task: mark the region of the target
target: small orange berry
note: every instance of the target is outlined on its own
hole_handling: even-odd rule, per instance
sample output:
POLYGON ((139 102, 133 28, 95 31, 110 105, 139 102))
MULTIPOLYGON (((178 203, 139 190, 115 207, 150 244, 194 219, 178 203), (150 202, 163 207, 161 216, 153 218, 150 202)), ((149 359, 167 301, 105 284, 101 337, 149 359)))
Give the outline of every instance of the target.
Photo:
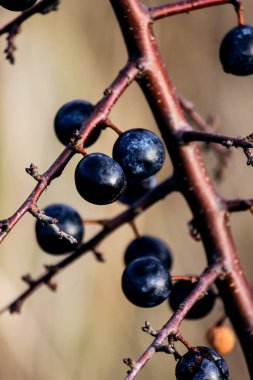
POLYGON ((206 339, 209 345, 214 349, 220 354, 223 355, 229 353, 233 349, 235 344, 236 338, 234 332, 227 326, 223 325, 221 326, 212 326, 207 330, 206 335, 206 339))

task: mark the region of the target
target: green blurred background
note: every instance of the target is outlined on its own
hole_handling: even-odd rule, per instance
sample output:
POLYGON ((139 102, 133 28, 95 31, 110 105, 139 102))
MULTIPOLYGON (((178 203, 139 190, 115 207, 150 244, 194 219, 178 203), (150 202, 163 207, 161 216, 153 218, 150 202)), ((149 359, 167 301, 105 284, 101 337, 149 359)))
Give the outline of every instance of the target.
MULTIPOLYGON (((109 1, 63 0, 59 10, 46 16, 37 15, 24 24, 17 40, 16 65, 10 66, 1 53, 0 78, 1 83, 0 96, 0 150, 1 154, 0 167, 1 188, 0 199, 1 219, 10 216, 29 194, 35 183, 23 170, 32 162, 38 165, 40 172, 44 172, 63 149, 53 132, 54 115, 62 104, 75 99, 86 99, 94 103, 98 101, 126 60, 126 51, 109 1)), ((90 253, 56 277, 59 292, 55 294, 43 287, 25 303, 21 315, 4 314, 0 319, 0 378, 7 380, 101 380, 123 379, 127 369, 121 359, 128 356, 137 358, 151 342, 151 338, 140 331, 146 319, 156 328, 161 327, 172 314, 166 303, 154 309, 136 308, 125 299, 120 288, 124 249, 134 236, 130 226, 124 226, 101 244, 98 249, 105 254, 106 264, 99 264, 90 253)), ((222 119, 221 132, 232 136, 244 136, 253 132, 253 77, 238 78, 223 73, 218 57, 219 44, 224 34, 237 23, 232 6, 226 5, 162 20, 154 26, 161 51, 174 84, 181 93, 194 102, 201 115, 219 113, 222 119)), ((152 234, 167 241, 174 253, 173 274, 200 273, 206 265, 201 243, 197 243, 189 237, 187 223, 192 216, 180 195, 172 195, 149 210, 136 221, 140 233, 152 234)), ((41 274, 44 265, 58 260, 40 251, 35 239, 33 218, 28 214, 18 224, 1 246, 0 267, 0 306, 5 305, 26 287, 19 278, 29 272, 34 276, 41 274)), ((80 157, 74 157, 60 178, 53 182, 38 202, 41 208, 55 202, 65 202, 77 208, 84 219, 107 218, 125 209, 123 205, 95 206, 83 201, 74 189, 73 172, 80 157)), ((111 120, 123 130, 136 127, 147 128, 156 131, 154 120, 137 85, 133 83, 111 113, 111 120)), ((226 197, 253 197, 253 169, 246 166, 243 153, 235 149, 226 179, 215 187, 226 197)), ((250 212, 231 216, 231 225, 244 269, 250 281, 253 273, 252 259, 253 227, 250 212)), ((154 357, 139 375, 138 380, 174 379, 175 364, 172 357, 161 354, 154 357)), ((222 304, 218 301, 214 311, 206 318, 197 322, 185 321, 181 329, 186 339, 193 345, 204 345, 206 328, 222 314, 222 304)), ((240 349, 238 344, 233 352, 226 357, 231 373, 230 380, 249 379, 240 349)), ((110 154, 116 135, 108 129, 96 145, 89 148, 88 152, 99 151, 110 154)), ((213 153, 202 153, 210 175, 216 163, 213 153)), ((253 24, 252 0, 245 0, 246 22, 253 24)), ((1 25, 14 17, 13 13, 0 9, 1 25)), ((160 180, 172 172, 169 158, 159 175, 160 180)), ((86 238, 97 232, 97 226, 87 226, 86 238)), ((0 39, 0 51, 5 49, 5 39, 0 39)), ((149 0, 146 5, 157 5, 162 2, 149 0)), ((179 344, 180 353, 185 349, 179 344)))

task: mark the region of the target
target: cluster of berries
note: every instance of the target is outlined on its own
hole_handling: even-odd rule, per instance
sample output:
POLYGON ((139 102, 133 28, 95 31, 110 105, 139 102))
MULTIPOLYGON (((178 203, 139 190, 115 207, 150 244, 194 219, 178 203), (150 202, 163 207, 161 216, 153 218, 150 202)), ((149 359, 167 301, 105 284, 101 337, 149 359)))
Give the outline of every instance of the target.
MULTIPOLYGON (((130 130, 120 134, 113 147, 112 158, 102 153, 93 153, 85 155, 77 165, 75 173, 75 182, 78 193, 87 201, 99 205, 107 205, 117 200, 130 206, 148 191, 156 185, 155 175, 163 166, 165 159, 165 150, 162 142, 157 135, 148 130, 139 128, 130 130)), ((124 258, 126 266, 122 276, 122 290, 129 301, 140 307, 154 307, 168 299, 171 309, 175 311, 195 287, 197 283, 181 280, 172 285, 170 272, 172 261, 171 251, 163 241, 152 236, 142 236, 133 240, 126 249, 124 258)), ((240 76, 245 76, 253 73, 253 27, 248 25, 240 25, 229 31, 222 41, 220 48, 220 59, 225 72, 240 76)), ((187 353, 178 360, 176 367, 176 380, 228 380, 228 370, 225 360, 211 348, 200 346, 189 349, 187 353)), ((59 109, 56 115, 54 124, 56 135, 64 145, 68 145, 74 134, 92 114, 94 107, 90 102, 79 100, 67 103, 59 109)), ((54 204, 45 208, 44 212, 48 216, 57 221, 57 227, 77 240, 76 248, 81 244, 84 234, 84 224, 79 214, 71 207, 65 204, 54 204)), ((54 255, 64 254, 73 251, 73 244, 67 239, 60 239, 56 232, 49 225, 37 220, 35 228, 37 240, 43 250, 54 255)), ((211 287, 195 304, 187 314, 185 318, 192 319, 202 318, 211 311, 215 303, 216 295, 211 287)), ((35 5, 37 0, 0 0, 0 6, 12 11, 24 11, 35 5)), ((101 123, 93 131, 84 144, 85 148, 95 143, 106 125, 101 123)), ((213 340, 214 329, 209 334, 213 340)))

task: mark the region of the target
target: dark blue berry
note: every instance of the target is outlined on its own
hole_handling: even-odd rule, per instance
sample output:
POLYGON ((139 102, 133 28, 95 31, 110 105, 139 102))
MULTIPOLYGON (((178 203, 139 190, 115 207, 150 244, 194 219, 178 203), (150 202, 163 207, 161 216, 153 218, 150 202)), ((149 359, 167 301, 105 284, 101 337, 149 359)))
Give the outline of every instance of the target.
POLYGON ((150 177, 143 180, 136 180, 129 178, 127 178, 127 185, 125 190, 119 198, 118 201, 119 201, 124 204, 131 205, 149 192, 149 190, 150 190, 155 187, 156 183, 156 179, 155 175, 150 177))
POLYGON ((176 379, 179 380, 227 380, 229 375, 228 368, 226 363, 224 359, 215 351, 209 347, 199 346, 200 347, 195 347, 189 350, 185 355, 181 357, 176 366, 176 379))
POLYGON ((223 66, 224 71, 239 76, 243 76, 253 74, 253 27, 248 25, 242 25, 234 28, 227 33, 222 41, 220 48, 220 59, 223 66))
MULTIPOLYGON (((69 143, 75 131, 80 129, 82 125, 91 115, 93 111, 94 107, 90 102, 81 100, 75 100, 67 103, 60 108, 57 113, 55 117, 54 124, 55 132, 59 140, 65 145, 69 143)), ((98 138, 103 127, 103 125, 99 125, 91 134, 85 142, 84 147, 87 147, 93 144, 98 138)))
POLYGON ((158 259, 166 266, 168 270, 171 268, 172 262, 172 255, 170 249, 164 241, 152 236, 148 236, 144 235, 135 239, 130 243, 126 249, 124 257, 125 264, 128 265, 132 261, 137 258, 145 257, 146 256, 150 256, 154 257, 158 259))
POLYGON ((161 261, 153 257, 144 257, 131 261, 130 264, 124 270, 122 278, 122 290, 129 301, 135 305, 142 307, 153 307, 158 305, 164 301, 170 294, 172 287, 171 279, 168 270, 161 262, 161 261))
POLYGON ((23 11, 28 9, 33 6, 36 2, 38 0, 0 0, 0 5, 5 8, 12 11, 23 11))
POLYGON ((63 231, 68 234, 72 236, 77 240, 78 244, 73 244, 69 241, 64 238, 60 238, 56 233, 49 225, 45 224, 38 220, 36 222, 35 227, 36 235, 38 243, 43 250, 49 253, 57 255, 60 254, 64 254, 69 252, 75 250, 82 241, 83 236, 84 232, 83 223, 81 218, 75 209, 65 204, 52 204, 44 209, 45 214, 49 216, 58 220, 57 226, 63 231))
MULTIPOLYGON (((206 294, 201 297, 194 305, 187 314, 184 318, 191 319, 196 319, 201 318, 207 315, 212 309, 215 303, 216 297, 212 288, 209 288, 206 294)), ((169 303, 173 311, 177 310, 179 306, 191 292, 195 287, 197 283, 191 283, 190 281, 180 280, 175 283, 172 291, 169 298, 169 303)))
POLYGON ((157 135, 148 130, 142 129, 132 129, 121 134, 114 144, 113 151, 113 157, 122 167, 127 177, 137 179, 144 179, 150 177, 161 169, 164 163, 165 157, 165 150, 163 144, 157 135))
POLYGON ((91 203, 102 205, 108 204, 116 201, 124 189, 126 184, 124 173, 120 165, 107 155, 100 153, 92 153, 92 154, 85 156, 77 165, 75 173, 75 181, 76 187, 80 195, 86 200, 91 203))

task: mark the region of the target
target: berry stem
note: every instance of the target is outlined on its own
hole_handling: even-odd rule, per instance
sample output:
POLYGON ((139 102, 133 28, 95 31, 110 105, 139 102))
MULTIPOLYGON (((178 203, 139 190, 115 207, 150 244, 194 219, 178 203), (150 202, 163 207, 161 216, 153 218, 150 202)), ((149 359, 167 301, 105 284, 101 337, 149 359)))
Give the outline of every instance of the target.
POLYGON ((174 339, 177 341, 180 341, 189 351, 192 347, 184 338, 180 332, 179 331, 174 335, 174 339))

